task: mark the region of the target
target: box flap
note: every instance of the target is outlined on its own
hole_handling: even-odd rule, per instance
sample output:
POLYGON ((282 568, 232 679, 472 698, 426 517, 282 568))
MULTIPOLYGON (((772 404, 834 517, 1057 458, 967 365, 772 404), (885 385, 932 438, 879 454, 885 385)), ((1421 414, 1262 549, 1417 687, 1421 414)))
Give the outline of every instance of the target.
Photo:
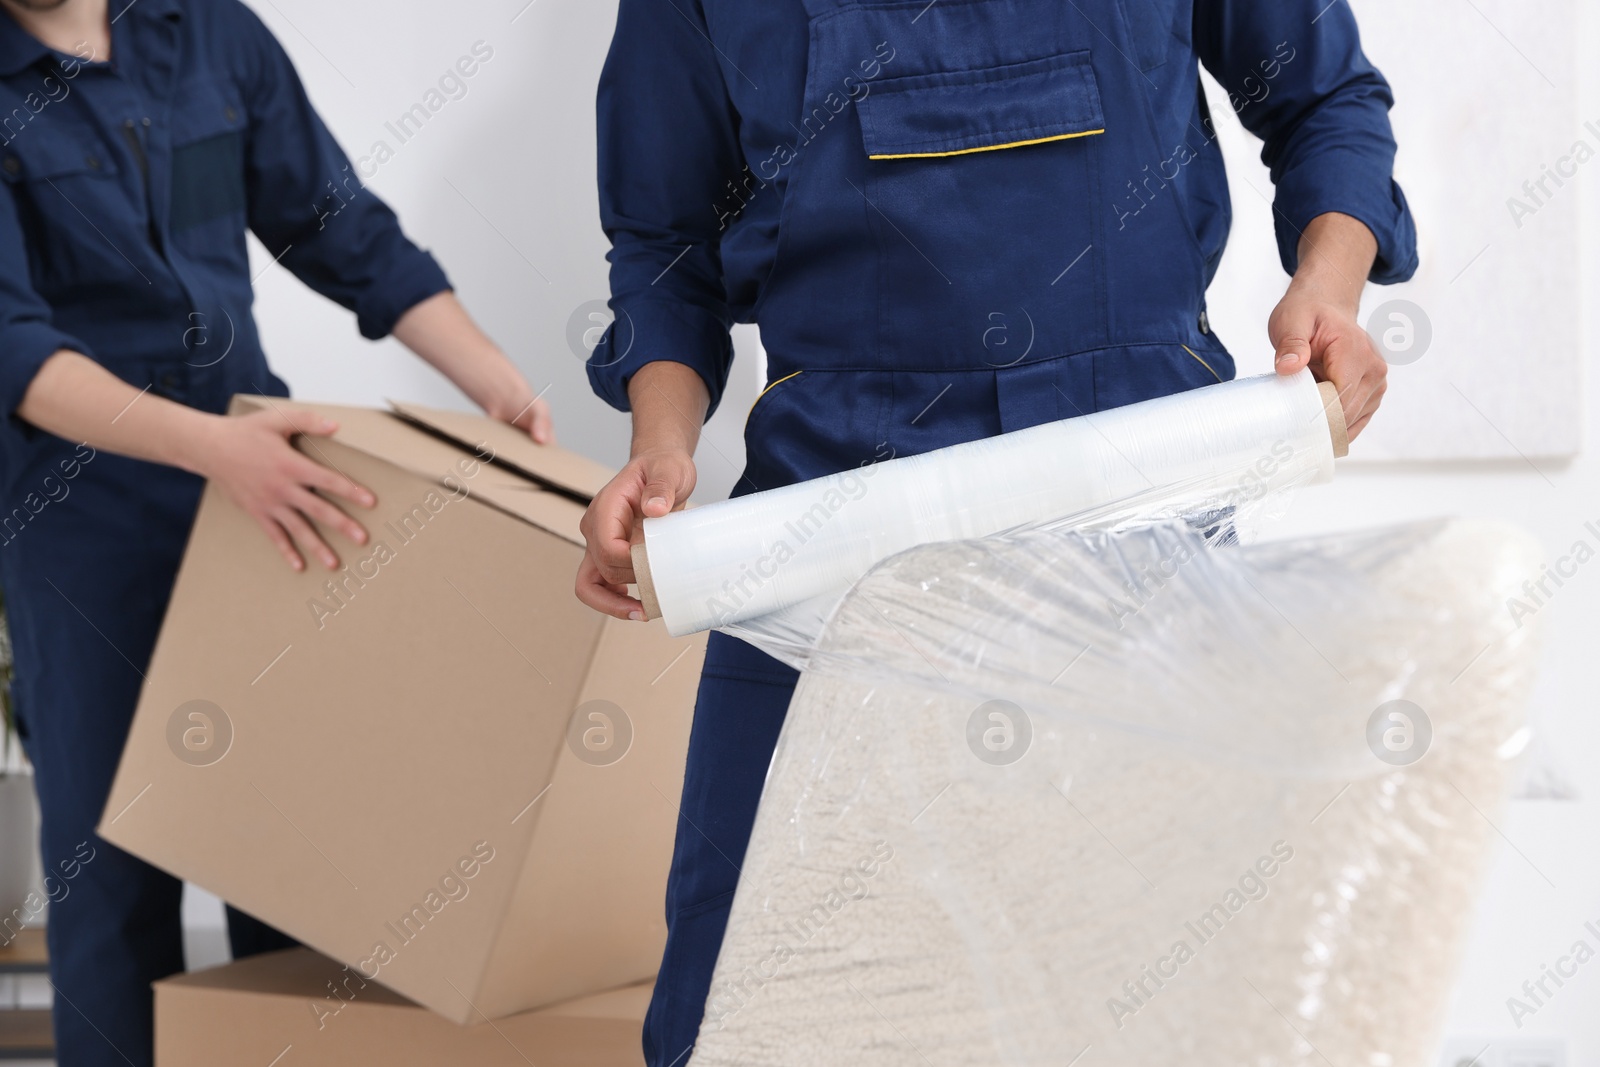
POLYGON ((588 457, 551 445, 539 445, 516 427, 481 415, 437 409, 415 404, 390 401, 394 414, 405 421, 448 439, 469 450, 492 450, 493 462, 558 492, 567 494, 586 503, 611 479, 615 472, 588 457))
POLYGON ((485 481, 471 484, 471 492, 474 497, 580 547, 585 544, 579 525, 585 507, 564 496, 522 482, 502 481, 485 481))
MULTIPOLYGON (((459 479, 484 458, 475 454, 470 446, 464 449, 427 433, 419 432, 394 418, 390 413, 379 409, 271 397, 236 395, 230 405, 229 413, 235 415, 271 408, 284 410, 296 409, 314 412, 337 422, 340 428, 333 436, 335 440, 437 482, 450 475, 459 479)), ((317 437, 303 436, 304 450, 317 459, 317 437)))
MULTIPOLYGON (((237 415, 278 405, 316 412, 340 424, 333 439, 457 491, 464 485, 475 499, 577 545, 584 544, 579 525, 588 498, 567 490, 547 491, 542 480, 519 469, 519 465, 500 462, 506 436, 497 433, 492 443, 480 434, 478 444, 468 443, 470 426, 480 423, 508 431, 511 439, 521 441, 517 448, 542 450, 518 431, 493 420, 455 413, 456 424, 465 436, 446 435, 422 423, 376 409, 255 396, 235 395, 229 413, 237 415)), ((300 437, 300 448, 316 460, 337 469, 315 437, 300 437)), ((605 472, 603 467, 571 453, 561 454, 605 472)))

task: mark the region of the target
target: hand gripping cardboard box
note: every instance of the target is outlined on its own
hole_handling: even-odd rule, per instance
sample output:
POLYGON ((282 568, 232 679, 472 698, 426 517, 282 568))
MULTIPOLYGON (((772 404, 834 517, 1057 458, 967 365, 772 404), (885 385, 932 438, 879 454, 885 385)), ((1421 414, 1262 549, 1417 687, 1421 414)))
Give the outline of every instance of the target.
POLYGON ((469 1064, 482 1067, 644 1067, 639 1034, 651 987, 648 983, 612 990, 481 1025, 460 1028, 316 953, 301 949, 261 956, 155 983, 156 1067, 216 1067, 222 1065, 325 1067, 378 1064, 388 1067, 434 1067, 469 1064))
MULTIPOLYGON (((379 503, 360 515, 372 538, 362 547, 324 533, 341 554, 342 569, 291 571, 250 518, 211 486, 205 494, 99 831, 107 840, 188 881, 456 1022, 503 1016, 652 977, 664 942, 663 898, 703 640, 672 640, 659 625, 610 620, 580 605, 571 589, 582 549, 577 524, 587 500, 609 477, 605 468, 486 419, 405 406, 393 412, 300 403, 340 422, 335 437, 296 439, 304 452, 372 489, 379 503)), ((236 398, 235 414, 288 401, 236 398)))

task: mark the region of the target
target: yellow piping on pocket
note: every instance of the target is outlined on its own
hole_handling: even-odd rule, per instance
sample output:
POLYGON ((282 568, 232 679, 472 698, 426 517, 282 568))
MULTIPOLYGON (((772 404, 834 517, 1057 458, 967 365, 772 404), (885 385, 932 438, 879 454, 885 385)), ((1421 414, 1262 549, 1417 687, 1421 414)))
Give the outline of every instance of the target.
POLYGON ((1219 382, 1223 381, 1214 369, 1202 358, 1186 345, 1181 345, 1185 351, 1209 371, 1219 382))
POLYGON ((750 411, 747 415, 747 422, 749 416, 765 395, 777 386, 803 373, 803 371, 796 371, 768 384, 757 397, 752 404, 750 411))
POLYGON ((1006 149, 1101 134, 1105 132, 1104 128, 1002 144, 976 147, 945 152, 934 152, 870 155, 868 159, 879 160, 943 157, 1006 149))

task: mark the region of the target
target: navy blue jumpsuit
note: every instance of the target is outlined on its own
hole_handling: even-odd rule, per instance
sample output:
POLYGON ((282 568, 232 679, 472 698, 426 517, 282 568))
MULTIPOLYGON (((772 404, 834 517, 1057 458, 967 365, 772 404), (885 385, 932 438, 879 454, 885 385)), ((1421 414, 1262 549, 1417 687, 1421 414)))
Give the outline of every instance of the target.
MULTIPOLYGON (((589 363, 595 391, 625 410, 629 376, 647 361, 674 360, 698 370, 716 403, 728 375, 730 322, 759 322, 771 383, 749 414, 740 494, 1230 379, 1234 361, 1206 323, 1205 294, 1222 254, 1231 218, 1223 166, 1197 69, 1203 61, 1246 126, 1261 138, 1272 176, 1279 257, 1292 272, 1302 229, 1318 214, 1340 211, 1367 224, 1379 243, 1373 282, 1403 281, 1416 267, 1414 226, 1392 174, 1391 91, 1363 54, 1348 5, 1318 0, 788 0, 623 0, 598 99, 600 205, 610 240, 615 324, 589 363)), ((713 633, 698 699, 667 904, 670 937, 644 1037, 652 1067, 682 1064, 695 1038, 758 798, 796 675, 740 641, 713 633)))
MULTIPOLYGON (((448 286, 435 261, 406 240, 393 214, 369 192, 315 114, 286 55, 259 20, 237 0, 143 0, 113 6, 113 62, 92 64, 49 50, 0 10, 0 421, 0 577, 15 645, 17 706, 41 801, 43 858, 52 900, 48 925, 59 1061, 65 1067, 151 1063, 151 981, 183 969, 178 882, 94 836, 198 502, 201 479, 178 470, 95 451, 28 426, 14 414, 39 365, 60 348, 84 353, 136 388, 218 414, 233 393, 287 394, 265 361, 254 323, 246 230, 308 285, 355 311, 365 336, 383 337, 407 308, 448 286)), ((236 954, 283 944, 282 936, 235 913, 229 916, 236 954)))

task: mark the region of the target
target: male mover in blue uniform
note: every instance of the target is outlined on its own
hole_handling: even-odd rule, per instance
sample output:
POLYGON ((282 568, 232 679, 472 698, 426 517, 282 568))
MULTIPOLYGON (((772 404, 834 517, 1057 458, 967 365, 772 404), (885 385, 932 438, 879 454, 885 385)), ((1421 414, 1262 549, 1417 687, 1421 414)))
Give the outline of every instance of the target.
MULTIPOLYGON (((1413 221, 1392 176, 1391 89, 1363 54, 1349 6, 1320 0, 623 0, 598 96, 599 205, 611 243, 612 333, 589 363, 595 391, 633 416, 633 459, 589 508, 579 598, 619 618, 643 617, 628 591, 630 538, 640 519, 680 506, 694 487, 693 447, 729 376, 731 323, 758 322, 771 382, 748 416, 742 494, 1230 379, 1234 362, 1207 322, 1205 297, 1227 239, 1231 208, 1210 109, 1229 106, 1259 139, 1272 176, 1278 256, 1292 280, 1266 327, 1282 373, 1307 367, 1338 387, 1351 433, 1360 434, 1384 393, 1385 365, 1355 320, 1363 284, 1404 281, 1417 267, 1413 221), (1208 102, 1197 76, 1202 63, 1228 94, 1208 102)), ((762 784, 796 676, 782 664, 723 634, 711 635, 699 694, 668 896, 669 939, 644 1037, 651 1067, 683 1064, 694 1042, 762 784)))

